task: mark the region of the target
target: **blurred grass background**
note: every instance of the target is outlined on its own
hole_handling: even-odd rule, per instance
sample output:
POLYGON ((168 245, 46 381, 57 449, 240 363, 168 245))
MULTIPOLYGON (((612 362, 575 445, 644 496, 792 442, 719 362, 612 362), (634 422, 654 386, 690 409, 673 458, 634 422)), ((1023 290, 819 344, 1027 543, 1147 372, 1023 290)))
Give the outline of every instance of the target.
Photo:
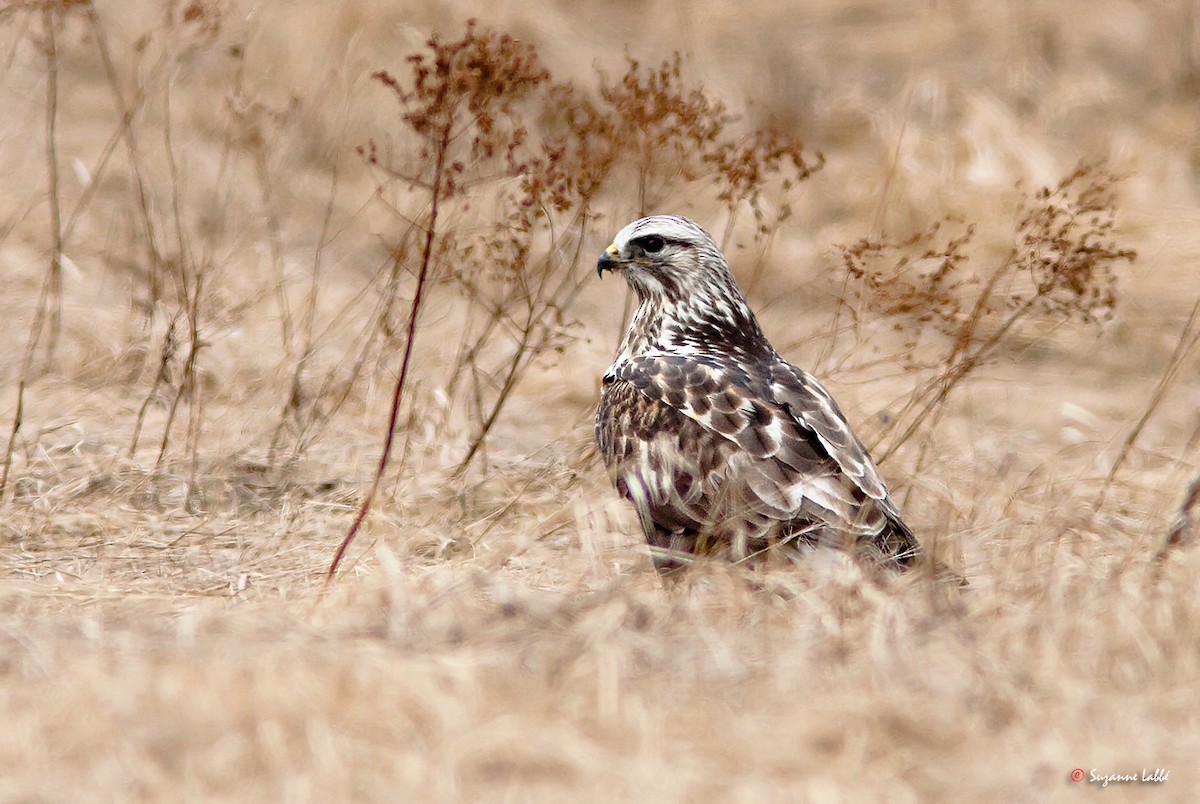
MULTIPOLYGON (((1166 784, 1122 786, 1117 794, 1192 801, 1200 782, 1195 773, 1200 559, 1186 547, 1153 561, 1200 460, 1197 359, 1185 360, 1150 408, 1197 298, 1200 48, 1194 3, 766 2, 737 8, 720 2, 506 3, 486 12, 464 3, 11 2, 0 8, 0 336, 0 443, 23 402, 0 514, 0 718, 0 795, 6 800, 1044 800, 1097 795, 1096 784, 1069 782, 1072 768, 1114 773, 1169 768, 1166 784), (470 471, 453 476, 475 423, 440 384, 464 325, 464 307, 442 282, 422 315, 399 461, 341 575, 318 604, 323 573, 375 471, 403 330, 367 337, 393 263, 400 306, 412 296, 411 261, 394 261, 393 247, 425 209, 422 193, 382 177, 356 150, 371 143, 405 154, 400 109, 372 72, 403 74, 433 31, 455 38, 469 16, 534 46, 553 77, 587 89, 681 52, 684 78, 743 117, 740 126, 780 128, 826 158, 824 168, 785 194, 792 214, 762 243, 741 214, 725 247, 772 340, 790 360, 820 374, 864 436, 879 439, 915 383, 911 348, 886 318, 865 316, 846 329, 837 300, 846 296, 840 247, 866 237, 901 239, 950 215, 977 226, 970 266, 993 265, 1011 250, 1018 204, 1091 159, 1119 174, 1116 237, 1140 256, 1118 267, 1115 315, 1096 327, 1043 318, 1022 329, 1001 357, 964 380, 933 427, 882 466, 919 536, 971 579, 962 596, 913 578, 878 580, 829 555, 752 587, 737 571, 711 566, 671 593, 661 589, 630 517, 589 448, 598 381, 619 339, 627 297, 617 283, 582 281, 562 346, 531 365, 470 471), (286 308, 298 323, 311 302, 315 345, 300 396, 345 401, 301 433, 282 427, 299 349, 280 334, 286 308), (61 329, 53 360, 27 350, 54 247, 51 186, 60 204, 61 329), (153 292, 156 259, 163 276, 204 277, 194 320, 184 279, 153 292), (1146 425, 1101 497, 1124 439, 1148 412, 1146 425), (46 129, 53 116, 58 180, 49 177, 46 129), (189 337, 199 348, 186 385, 189 337)), ((599 195, 576 269, 586 274, 614 231, 639 214, 636 183, 628 176, 599 195)), ((695 182, 659 175, 654 210, 688 214, 719 235, 728 216, 695 182)), ((484 197, 451 219, 456 237, 487 228, 499 202, 484 197)))

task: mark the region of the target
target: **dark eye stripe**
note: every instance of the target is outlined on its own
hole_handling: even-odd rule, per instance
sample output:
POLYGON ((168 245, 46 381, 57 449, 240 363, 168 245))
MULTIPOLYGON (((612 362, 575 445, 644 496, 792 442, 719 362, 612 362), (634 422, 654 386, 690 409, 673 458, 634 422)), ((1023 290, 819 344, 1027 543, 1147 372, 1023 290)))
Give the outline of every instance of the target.
POLYGON ((639 237, 634 239, 632 243, 647 253, 659 253, 665 246, 667 242, 661 235, 652 234, 639 237))

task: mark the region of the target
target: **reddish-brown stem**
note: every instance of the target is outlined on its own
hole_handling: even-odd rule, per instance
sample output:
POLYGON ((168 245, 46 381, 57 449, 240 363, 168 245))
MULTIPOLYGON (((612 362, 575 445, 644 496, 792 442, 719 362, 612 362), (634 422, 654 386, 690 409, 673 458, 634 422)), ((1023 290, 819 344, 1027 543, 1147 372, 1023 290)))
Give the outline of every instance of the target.
POLYGON ((387 468, 394 442, 395 432, 414 345, 417 321, 432 259, 432 252, 436 231, 446 154, 448 149, 450 132, 448 126, 439 139, 435 164, 429 218, 417 280, 407 322, 405 347, 398 376, 394 388, 382 453, 370 488, 352 524, 340 544, 328 569, 325 580, 326 587, 331 582, 344 557, 345 553, 368 514, 387 468))

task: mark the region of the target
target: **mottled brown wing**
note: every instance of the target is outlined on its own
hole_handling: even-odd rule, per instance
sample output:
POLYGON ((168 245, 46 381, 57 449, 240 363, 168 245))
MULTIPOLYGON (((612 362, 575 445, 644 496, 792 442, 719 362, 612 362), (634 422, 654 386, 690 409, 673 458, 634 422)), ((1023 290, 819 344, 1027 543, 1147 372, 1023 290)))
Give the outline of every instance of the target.
POLYGON ((919 553, 919 543, 902 518, 899 510, 891 498, 874 462, 865 447, 852 431, 835 401, 825 388, 812 375, 778 358, 768 370, 769 393, 772 399, 792 413, 806 428, 812 431, 843 471, 875 504, 887 519, 878 533, 878 543, 883 552, 908 565, 919 553))
POLYGON ((736 444, 741 449, 729 460, 727 481, 744 483, 752 493, 745 502, 780 523, 792 520, 823 522, 847 532, 896 540, 903 553, 916 549, 915 539, 903 524, 866 450, 851 431, 830 395, 812 377, 782 361, 747 366, 730 359, 659 354, 635 358, 614 368, 616 375, 646 397, 678 411, 712 433, 736 444))
POLYGON ((775 360, 766 373, 766 393, 775 403, 790 413, 800 424, 814 435, 839 466, 867 496, 880 502, 888 512, 898 520, 899 516, 874 463, 863 444, 852 431, 832 396, 816 379, 806 372, 782 360, 775 360))

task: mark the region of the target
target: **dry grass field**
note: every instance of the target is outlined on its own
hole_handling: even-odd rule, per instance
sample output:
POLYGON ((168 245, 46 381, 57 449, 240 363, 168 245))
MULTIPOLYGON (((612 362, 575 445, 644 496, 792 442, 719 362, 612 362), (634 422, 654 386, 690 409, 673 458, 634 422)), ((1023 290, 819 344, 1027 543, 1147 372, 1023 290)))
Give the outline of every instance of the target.
POLYGON ((1189 318, 1200 296, 1200 13, 1192 0, 1004 3, 904 0, 527 2, 469 3, 13 0, 0 7, 0 450, 0 801, 899 801, 1196 800, 1200 790, 1200 551, 1164 543, 1200 463, 1200 323, 1189 318), (785 571, 701 566, 669 589, 654 574, 635 519, 614 493, 590 442, 597 392, 630 308, 622 282, 595 279, 595 259, 621 226, 648 210, 687 214, 717 235, 777 348, 824 379, 873 451, 921 541, 970 581, 961 591, 919 573, 886 577, 830 553, 785 571), (328 587, 324 576, 376 474, 393 395, 411 344, 392 453, 369 514, 328 587), (1166 781, 1093 781, 1147 770, 1166 781))

